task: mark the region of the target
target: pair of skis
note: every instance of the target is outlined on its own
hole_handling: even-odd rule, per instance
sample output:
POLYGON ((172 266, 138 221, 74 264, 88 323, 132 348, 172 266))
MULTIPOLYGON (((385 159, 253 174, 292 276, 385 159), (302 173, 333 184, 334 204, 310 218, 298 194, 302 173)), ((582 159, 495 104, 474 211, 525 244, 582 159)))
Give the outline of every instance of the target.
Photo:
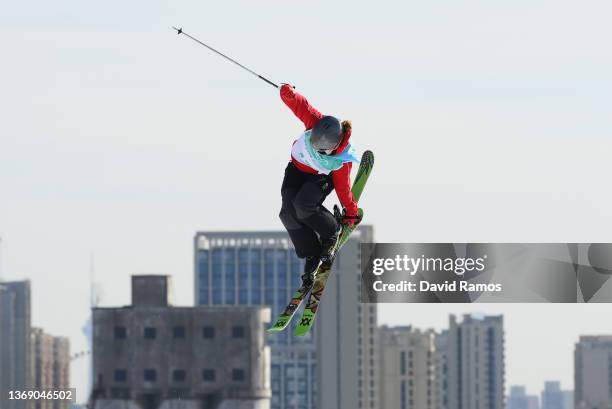
MULTIPOLYGON (((279 332, 287 328, 302 302, 309 294, 308 301, 299 321, 294 331, 294 335, 301 336, 307 335, 314 324, 319 304, 332 268, 333 262, 331 263, 322 263, 315 272, 313 285, 309 287, 302 286, 293 294, 292 298, 287 306, 267 332, 279 332)), ((374 160, 374 154, 370 151, 365 151, 362 156, 359 168, 352 186, 352 192, 356 202, 359 200, 369 176, 373 168, 374 160)), ((340 236, 335 246, 334 251, 336 255, 357 226, 350 227, 343 224, 340 236)), ((363 216, 363 211, 359 208, 359 217, 363 216)))

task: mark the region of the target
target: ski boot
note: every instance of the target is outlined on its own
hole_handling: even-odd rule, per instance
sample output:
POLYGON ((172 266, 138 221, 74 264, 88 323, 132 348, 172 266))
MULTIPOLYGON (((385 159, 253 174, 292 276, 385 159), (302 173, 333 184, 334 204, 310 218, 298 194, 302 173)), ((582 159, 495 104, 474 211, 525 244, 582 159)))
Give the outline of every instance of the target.
POLYGON ((314 283, 314 274, 319 266, 320 259, 316 256, 309 256, 305 258, 304 271, 303 275, 301 276, 302 282, 302 287, 306 288, 310 288, 314 283))
MULTIPOLYGON (((322 241, 322 251, 320 257, 321 265, 327 267, 325 268, 330 268, 332 264, 336 254, 336 245, 339 239, 343 229, 343 225, 340 223, 338 223, 338 229, 333 236, 326 240, 322 241)), ((334 209, 334 213, 336 213, 336 209, 334 209)))

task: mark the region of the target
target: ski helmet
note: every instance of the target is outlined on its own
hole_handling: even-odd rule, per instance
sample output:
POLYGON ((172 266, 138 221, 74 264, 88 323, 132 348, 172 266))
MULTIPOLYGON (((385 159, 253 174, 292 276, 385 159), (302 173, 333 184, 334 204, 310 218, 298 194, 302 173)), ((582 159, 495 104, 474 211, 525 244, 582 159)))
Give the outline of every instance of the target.
POLYGON ((314 126, 311 133, 311 143, 314 149, 318 151, 327 151, 335 149, 340 145, 343 137, 343 131, 342 126, 339 120, 332 116, 323 116, 314 126))

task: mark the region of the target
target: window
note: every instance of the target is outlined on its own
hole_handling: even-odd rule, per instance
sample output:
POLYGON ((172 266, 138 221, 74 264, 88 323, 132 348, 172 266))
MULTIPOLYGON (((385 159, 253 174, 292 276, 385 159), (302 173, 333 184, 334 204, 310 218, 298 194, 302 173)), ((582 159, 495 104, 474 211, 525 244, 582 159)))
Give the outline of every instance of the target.
POLYGON ((264 249, 264 272, 265 288, 274 288, 274 249, 264 249))
POLYGON ((185 382, 186 380, 186 371, 181 369, 177 369, 173 371, 173 381, 176 382, 185 382))
POLYGON ((115 370, 114 373, 114 378, 115 382, 126 382, 127 380, 127 371, 123 369, 119 369, 121 370, 115 370))
POLYGON ((239 304, 243 305, 248 304, 248 290, 243 288, 240 288, 239 291, 239 304))
POLYGON ((232 337, 235 338, 244 338, 245 336, 245 330, 243 326, 233 326, 232 329, 232 337))
POLYGON ((298 288, 301 284, 301 276, 303 269, 303 262, 294 255, 292 257, 291 268, 292 272, 291 273, 291 281, 290 288, 298 288))
POLYGON ((200 297, 199 303, 206 306, 209 302, 209 287, 208 283, 209 277, 209 250, 199 250, 198 253, 198 263, 199 285, 199 299, 200 297))
POLYGON ((229 249, 225 249, 223 257, 224 265, 225 291, 225 304, 235 304, 236 276, 235 277, 236 269, 236 255, 234 250, 229 249))
POLYGON ((185 338, 185 332, 186 334, 185 327, 183 326, 177 326, 173 327, 173 337, 177 339, 181 339, 185 338))
POLYGON ((144 381, 149 382, 155 382, 157 377, 157 374, 155 369, 145 369, 144 372, 144 381))
POLYGON ((288 250, 282 249, 277 249, 275 256, 277 268, 277 288, 287 288, 287 275, 288 271, 287 268, 288 262, 287 258, 289 254, 288 250))
POLYGON ((215 380, 215 370, 213 369, 204 369, 202 372, 202 380, 206 382, 214 382, 215 380))
POLYGON ((267 305, 273 305, 274 303, 274 289, 272 288, 268 288, 264 289, 264 303, 267 305))
POLYGON ((144 330, 144 338, 147 339, 155 339, 156 337, 156 328, 152 327, 145 327, 144 330))
POLYGON ((210 339, 215 338, 215 327, 211 326, 204 326, 202 329, 202 337, 205 338, 210 339))
MULTIPOLYGON (((208 287, 203 284, 202 283, 201 289, 199 293, 199 304, 202 305, 208 305, 209 303, 209 296, 208 287)), ((205 279, 201 279, 201 283, 205 282, 203 280, 205 279)), ((208 280, 207 277, 206 280, 208 280)))
POLYGON ((262 258, 261 250, 257 249, 251 249, 250 252, 251 281, 251 304, 258 305, 262 303, 261 294, 261 289, 263 285, 262 280, 262 270, 261 266, 262 258))
POLYGON ((114 329, 114 338, 117 339, 123 339, 127 338, 127 331, 125 327, 119 326, 115 326, 114 329))
POLYGON ((244 369, 233 369, 232 372, 232 381, 241 382, 245 380, 245 373, 244 369))
POLYGON ((222 260, 223 252, 221 249, 213 249, 212 252, 212 292, 213 304, 217 305, 222 303, 223 277, 223 258, 222 260))

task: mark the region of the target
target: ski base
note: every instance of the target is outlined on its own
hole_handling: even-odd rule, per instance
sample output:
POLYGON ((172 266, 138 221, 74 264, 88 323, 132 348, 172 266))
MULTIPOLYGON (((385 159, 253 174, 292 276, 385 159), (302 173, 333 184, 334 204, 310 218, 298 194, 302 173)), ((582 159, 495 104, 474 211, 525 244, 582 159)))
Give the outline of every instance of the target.
POLYGON ((288 326, 300 305, 310 291, 311 287, 305 287, 301 286, 293 295, 289 303, 285 309, 278 317, 274 324, 268 329, 267 328, 267 332, 279 332, 284 330, 288 326))

